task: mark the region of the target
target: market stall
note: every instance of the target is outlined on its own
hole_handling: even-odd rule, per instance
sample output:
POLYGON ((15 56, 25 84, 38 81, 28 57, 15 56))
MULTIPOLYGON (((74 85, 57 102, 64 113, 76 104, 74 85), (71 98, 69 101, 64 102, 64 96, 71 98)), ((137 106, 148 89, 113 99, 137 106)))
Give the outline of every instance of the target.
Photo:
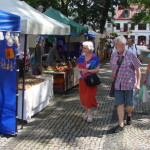
POLYGON ((18 37, 20 29, 20 17, 16 15, 0 10, 0 133, 7 134, 15 135, 17 131, 16 114, 17 116, 17 68, 16 57, 18 53, 18 37))
POLYGON ((81 51, 80 47, 82 42, 85 40, 84 37, 84 33, 87 33, 88 31, 88 27, 81 25, 74 21, 70 19, 64 15, 59 11, 55 9, 51 8, 49 8, 44 14, 67 25, 69 25, 71 30, 71 34, 69 35, 64 36, 64 39, 67 50, 67 54, 70 59, 71 60, 65 60, 65 65, 59 64, 54 67, 56 68, 51 68, 44 71, 43 73, 46 74, 52 74, 54 77, 54 91, 58 92, 62 92, 66 91, 70 89, 78 84, 78 73, 76 65, 76 58, 80 55, 81 51), (64 71, 61 71, 62 70, 64 71))
MULTIPOLYGON (((23 66, 24 70, 23 68, 22 86, 18 93, 20 93, 18 101, 18 113, 19 117, 17 118, 21 118, 23 120, 30 119, 31 116, 45 107, 51 99, 53 95, 53 78, 54 77, 50 76, 46 79, 43 79, 43 81, 35 85, 30 86, 30 88, 26 88, 27 82, 25 74, 26 68, 25 69, 27 51, 28 47, 28 39, 29 35, 39 35, 37 34, 45 35, 43 34, 52 35, 66 35, 70 34, 70 27, 51 18, 46 16, 33 8, 26 3, 22 1, 14 0, 7 0, 3 1, 0 1, 0 9, 5 10, 12 13, 17 14, 21 17, 21 41, 20 48, 23 52, 24 50, 23 66), (43 92, 45 91, 46 93, 43 92), (52 93, 50 94, 47 93, 52 93)), ((37 81, 36 77, 33 78, 35 79, 37 83, 37 81)))

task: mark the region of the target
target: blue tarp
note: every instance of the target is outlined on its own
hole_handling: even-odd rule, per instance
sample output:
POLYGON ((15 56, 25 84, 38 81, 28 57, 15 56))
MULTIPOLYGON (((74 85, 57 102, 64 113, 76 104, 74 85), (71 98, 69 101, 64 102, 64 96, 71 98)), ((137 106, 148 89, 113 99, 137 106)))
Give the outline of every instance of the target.
POLYGON ((0 10, 0 30, 7 30, 16 31, 20 31, 20 16, 15 15, 4 11, 0 10))
POLYGON ((18 40, 18 33, 12 31, 19 31, 20 29, 20 17, 6 12, 0 10, 0 133, 9 134, 16 134, 17 131, 16 126, 16 89, 17 91, 16 84, 16 57, 18 40))

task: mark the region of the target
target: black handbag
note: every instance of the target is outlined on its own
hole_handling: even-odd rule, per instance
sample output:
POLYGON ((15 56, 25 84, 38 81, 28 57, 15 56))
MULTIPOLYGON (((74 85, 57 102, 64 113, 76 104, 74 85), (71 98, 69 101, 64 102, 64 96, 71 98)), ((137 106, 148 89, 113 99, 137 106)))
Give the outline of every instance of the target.
POLYGON ((111 85, 109 95, 110 97, 114 97, 115 95, 115 84, 116 80, 119 70, 124 58, 124 56, 121 56, 118 60, 117 62, 118 66, 117 70, 116 71, 114 80, 111 85))
POLYGON ((112 82, 112 84, 110 88, 109 96, 112 97, 114 97, 115 89, 115 83, 112 82))
POLYGON ((96 74, 91 74, 93 75, 89 75, 84 79, 86 84, 86 85, 91 87, 94 86, 99 85, 101 82, 99 78, 96 74))

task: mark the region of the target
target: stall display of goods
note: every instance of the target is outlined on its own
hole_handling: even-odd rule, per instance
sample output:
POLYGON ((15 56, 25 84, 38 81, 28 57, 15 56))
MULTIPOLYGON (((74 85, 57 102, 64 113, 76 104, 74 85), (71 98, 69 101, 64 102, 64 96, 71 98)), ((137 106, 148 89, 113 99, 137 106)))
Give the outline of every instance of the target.
POLYGON ((78 74, 77 68, 76 65, 77 67, 77 62, 76 58, 70 59, 69 57, 67 61, 62 60, 61 62, 58 63, 58 61, 55 66, 53 65, 54 66, 49 66, 42 71, 42 75, 46 76, 51 75, 52 75, 54 80, 53 85, 54 91, 57 92, 64 92, 78 84, 78 76, 77 78, 78 74))
POLYGON ((76 59, 71 59, 73 60, 69 60, 65 62, 63 61, 60 63, 58 63, 54 66, 49 66, 44 70, 48 71, 50 71, 54 72, 52 71, 64 72, 75 67, 76 67, 77 64, 76 59))
MULTIPOLYGON (((26 75, 25 80, 25 90, 29 89, 30 88, 41 83, 45 81, 45 79, 35 78, 34 76, 30 75, 26 75)), ((23 79, 21 78, 19 78, 18 83, 18 90, 22 90, 23 86, 23 79)))

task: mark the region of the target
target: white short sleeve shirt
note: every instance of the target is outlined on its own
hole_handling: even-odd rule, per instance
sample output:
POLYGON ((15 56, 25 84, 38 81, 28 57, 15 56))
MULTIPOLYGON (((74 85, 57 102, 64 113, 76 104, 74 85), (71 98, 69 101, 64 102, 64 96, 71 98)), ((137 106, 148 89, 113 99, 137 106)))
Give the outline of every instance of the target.
MULTIPOLYGON (((129 50, 131 52, 136 55, 141 55, 141 54, 140 50, 134 43, 132 47, 130 47, 127 45, 125 46, 125 50, 129 50)), ((116 50, 116 48, 114 46, 113 52, 117 51, 116 50)))
POLYGON ((126 45, 125 49, 130 51, 131 52, 136 55, 141 55, 141 53, 138 47, 136 46, 138 45, 133 44, 133 46, 129 47, 130 46, 126 45))

